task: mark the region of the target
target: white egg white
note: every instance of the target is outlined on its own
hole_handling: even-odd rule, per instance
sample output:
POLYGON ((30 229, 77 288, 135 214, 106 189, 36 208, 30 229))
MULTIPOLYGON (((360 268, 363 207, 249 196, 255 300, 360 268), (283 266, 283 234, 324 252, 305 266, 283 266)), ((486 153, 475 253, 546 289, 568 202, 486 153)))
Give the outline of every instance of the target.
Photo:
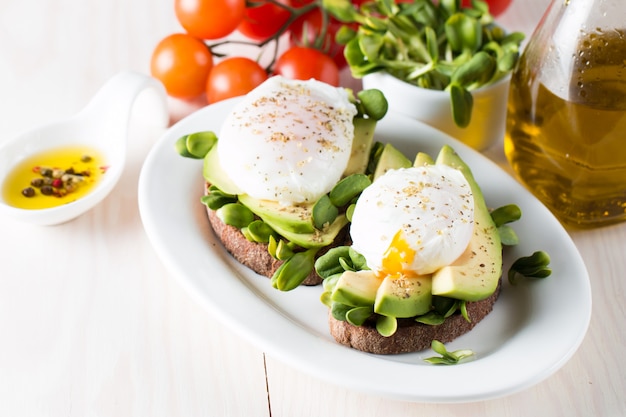
POLYGON ((474 202, 470 186, 461 172, 445 165, 429 165, 388 171, 363 192, 359 198, 352 218, 351 233, 354 249, 365 257, 369 267, 377 273, 389 275, 403 271, 386 271, 383 267, 383 259, 397 233, 401 230, 402 238, 412 253, 412 261, 402 266, 404 270, 419 275, 431 273, 442 267, 450 264, 464 252, 471 238, 474 226, 474 202))
POLYGON ((303 81, 290 80, 280 76, 274 76, 248 94, 233 110, 224 122, 219 135, 218 154, 224 170, 234 183, 247 194, 255 198, 275 201, 287 205, 315 201, 330 190, 340 179, 349 161, 354 133, 353 119, 357 112, 355 105, 349 101, 348 93, 342 88, 337 88, 315 80, 303 81))

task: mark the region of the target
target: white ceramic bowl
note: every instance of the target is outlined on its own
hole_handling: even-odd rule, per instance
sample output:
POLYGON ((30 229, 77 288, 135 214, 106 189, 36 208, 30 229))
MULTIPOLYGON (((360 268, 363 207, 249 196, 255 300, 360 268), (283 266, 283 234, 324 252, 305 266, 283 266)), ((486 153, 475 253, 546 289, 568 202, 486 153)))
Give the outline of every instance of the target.
POLYGON ((28 157, 40 152, 70 145, 84 145, 98 150, 102 153, 109 168, 94 190, 74 202, 50 208, 32 210, 17 208, 10 205, 0 196, 0 213, 24 222, 39 225, 55 225, 69 221, 89 210, 103 200, 115 186, 119 179, 125 166, 128 123, 135 100, 145 91, 151 95, 147 97, 150 101, 150 122, 165 127, 167 123, 166 95, 163 86, 154 78, 130 71, 122 71, 110 79, 99 91, 82 111, 69 119, 33 128, 0 145, 0 178, 4 178, 19 162, 28 157))
POLYGON ((460 128, 453 122, 449 93, 444 91, 424 89, 403 81, 385 72, 380 72, 367 75, 363 79, 363 89, 376 88, 383 92, 389 103, 389 110, 423 122, 444 132, 477 150, 485 150, 503 139, 505 130, 506 110, 510 77, 506 77, 491 85, 472 91, 473 101, 473 111, 470 123, 466 128, 460 128))

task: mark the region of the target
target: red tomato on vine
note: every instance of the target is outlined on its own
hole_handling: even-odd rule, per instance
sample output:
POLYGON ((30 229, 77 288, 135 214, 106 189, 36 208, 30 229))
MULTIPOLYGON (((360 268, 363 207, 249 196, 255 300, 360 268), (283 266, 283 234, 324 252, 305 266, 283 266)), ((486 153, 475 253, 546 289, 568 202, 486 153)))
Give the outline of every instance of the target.
POLYGON ((204 93, 204 85, 213 65, 213 58, 211 52, 204 42, 188 34, 173 34, 163 39, 156 47, 151 57, 150 68, 152 76, 161 81, 170 96, 183 99, 190 99, 198 97, 204 93))
POLYGON ((284 52, 278 59, 275 64, 274 73, 279 74, 292 79, 307 80, 312 78, 329 84, 335 86, 339 86, 339 68, 329 56, 318 50, 312 48, 295 46, 284 52))
POLYGON ((325 36, 321 38, 323 30, 323 13, 318 7, 301 16, 292 23, 290 27, 290 40, 292 46, 315 46, 315 49, 319 49, 331 57, 336 64, 340 69, 346 66, 347 64, 343 54, 344 46, 336 43, 335 38, 336 33, 344 24, 329 16, 325 36))
MULTIPOLYGON (((510 5, 513 0, 485 0, 489 6, 489 10, 491 15, 496 16, 504 12, 510 5)), ((462 0, 462 6, 467 7, 471 5, 471 0, 462 0)))
POLYGON ((188 33, 196 37, 203 39, 216 39, 224 37, 232 33, 243 20, 246 10, 246 0, 175 0, 175 13, 179 22, 188 33))
POLYGON ((225 59, 214 66, 209 75, 205 85, 207 100, 210 104, 229 98, 246 94, 266 80, 268 76, 266 70, 255 61, 246 57, 233 57, 225 59))
MULTIPOLYGON (((289 9, 277 5, 267 0, 256 1, 246 8, 244 17, 237 28, 240 33, 254 40, 261 41, 265 41, 277 33, 287 22, 291 15, 289 9)), ((279 3, 289 7, 290 5, 288 0, 277 0, 279 3)))

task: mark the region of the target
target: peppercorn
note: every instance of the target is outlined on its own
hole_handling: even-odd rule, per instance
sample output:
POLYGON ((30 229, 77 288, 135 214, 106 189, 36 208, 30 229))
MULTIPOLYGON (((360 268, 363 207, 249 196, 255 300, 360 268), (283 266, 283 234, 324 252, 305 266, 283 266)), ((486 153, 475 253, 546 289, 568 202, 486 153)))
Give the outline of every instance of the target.
POLYGON ((35 191, 32 187, 28 187, 22 190, 22 195, 29 198, 35 196, 36 192, 35 191))
POLYGON ((87 155, 83 155, 81 158, 81 161, 84 162, 90 162, 92 160, 91 156, 87 155))
POLYGON ((54 192, 53 187, 49 185, 43 185, 40 190, 42 194, 48 196, 53 194, 54 192))
POLYGON ((40 174, 44 177, 52 177, 52 169, 48 168, 41 167, 40 170, 40 174))
POLYGON ((33 178, 35 179, 31 180, 31 185, 34 187, 39 188, 44 185, 44 179, 40 178, 33 178))

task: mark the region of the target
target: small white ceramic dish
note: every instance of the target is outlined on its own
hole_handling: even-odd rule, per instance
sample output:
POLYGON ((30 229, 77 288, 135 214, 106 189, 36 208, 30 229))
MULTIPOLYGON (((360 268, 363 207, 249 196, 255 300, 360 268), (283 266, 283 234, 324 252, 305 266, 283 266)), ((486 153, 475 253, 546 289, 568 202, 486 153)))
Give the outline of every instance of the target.
POLYGON ((219 131, 222 122, 239 99, 232 99, 201 109, 170 128, 150 152, 142 169, 139 184, 139 209, 148 237, 165 266, 194 299, 232 330, 242 335, 274 358, 332 384, 382 396, 411 401, 444 403, 478 401, 504 396, 527 388, 547 378, 567 362, 575 352, 585 336, 591 315, 591 295, 589 278, 581 256, 567 233, 551 213, 520 184, 485 157, 439 131, 406 117, 390 113, 377 126, 375 139, 394 144, 408 156, 422 150, 434 156, 444 144, 451 145, 470 166, 490 206, 497 207, 512 203, 519 205, 523 214, 522 220, 512 224, 520 238, 520 245, 505 249, 503 291, 492 312, 470 332, 446 346, 451 350, 470 349, 476 353, 475 360, 459 365, 443 367, 428 364, 423 359, 436 354, 432 351, 387 356, 373 355, 350 349, 335 342, 328 332, 327 309, 320 301, 321 287, 301 287, 286 293, 273 289, 268 279, 257 275, 239 264, 227 253, 210 229, 205 207, 200 201, 203 192, 202 161, 179 157, 174 148, 175 141, 182 135, 205 130, 219 131), (506 281, 506 270, 515 259, 532 254, 536 249, 550 253, 553 274, 544 280, 520 282, 516 287, 506 281))
POLYGON ((128 125, 133 106, 139 95, 145 92, 151 108, 151 123, 157 123, 163 127, 167 125, 168 120, 165 91, 161 83, 151 77, 131 71, 123 71, 111 78, 98 92, 83 110, 71 118, 34 128, 0 144, 0 178, 6 178, 8 172, 23 159, 43 151, 71 145, 83 145, 101 152, 108 167, 107 173, 89 194, 73 202, 52 208, 29 210, 17 208, 7 204, 0 194, 0 213, 24 222, 40 225, 53 225, 66 222, 88 211, 105 198, 114 187, 122 174, 126 158, 128 125))
POLYGON ((390 111, 401 114, 422 122, 444 132, 476 150, 486 150, 503 139, 505 131, 506 113, 510 76, 504 78, 492 84, 472 91, 473 103, 473 109, 470 123, 466 128, 461 128, 456 125, 452 115, 449 92, 421 88, 403 81, 385 72, 379 72, 366 75, 363 79, 363 88, 377 88, 383 92, 388 101, 390 111))

